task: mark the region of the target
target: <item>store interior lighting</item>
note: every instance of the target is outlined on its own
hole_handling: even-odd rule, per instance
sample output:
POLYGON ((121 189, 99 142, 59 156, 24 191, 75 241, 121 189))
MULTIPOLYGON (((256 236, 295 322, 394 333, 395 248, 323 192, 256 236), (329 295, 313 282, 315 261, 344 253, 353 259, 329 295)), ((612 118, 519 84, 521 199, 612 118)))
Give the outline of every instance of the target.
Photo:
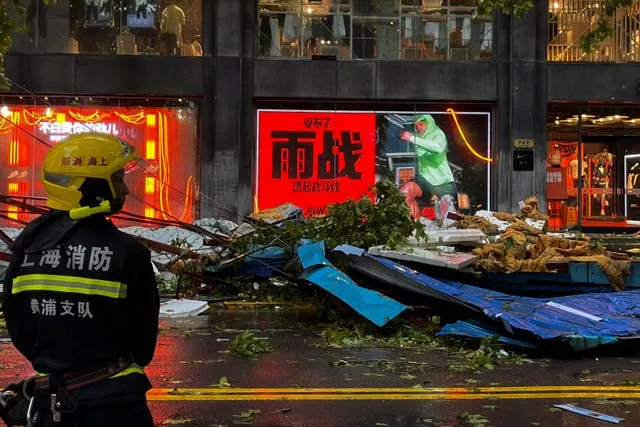
POLYGON ((2 117, 6 118, 10 117, 11 112, 10 111, 7 105, 3 105, 0 109, 0 115, 2 115, 2 117))

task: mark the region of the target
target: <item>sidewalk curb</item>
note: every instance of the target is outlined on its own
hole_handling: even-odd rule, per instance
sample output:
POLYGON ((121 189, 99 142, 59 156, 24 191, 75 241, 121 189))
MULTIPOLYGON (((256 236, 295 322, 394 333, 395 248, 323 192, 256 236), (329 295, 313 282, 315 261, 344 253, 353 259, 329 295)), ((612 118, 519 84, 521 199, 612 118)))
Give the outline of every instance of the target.
POLYGON ((317 306, 312 302, 300 301, 242 301, 226 301, 224 302, 213 302, 209 303, 209 307, 213 310, 283 310, 308 313, 317 312, 318 310, 317 306))

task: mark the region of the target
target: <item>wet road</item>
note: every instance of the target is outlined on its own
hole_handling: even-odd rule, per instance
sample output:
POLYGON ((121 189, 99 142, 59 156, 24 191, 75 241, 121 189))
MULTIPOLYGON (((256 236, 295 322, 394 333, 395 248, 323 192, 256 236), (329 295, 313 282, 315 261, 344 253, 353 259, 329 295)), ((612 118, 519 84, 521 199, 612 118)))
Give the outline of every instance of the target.
MULTIPOLYGON (((640 426, 640 353, 621 356, 602 356, 563 360, 534 358, 522 365, 497 366, 495 370, 483 370, 479 373, 455 372, 449 368, 455 361, 448 352, 395 348, 329 348, 322 346, 319 334, 323 327, 306 314, 268 311, 257 312, 216 310, 207 315, 185 320, 163 321, 155 359, 147 371, 155 388, 148 395, 157 425, 211 426, 225 425, 288 426, 461 426, 465 418, 472 426, 600 426, 608 423, 554 408, 554 404, 570 403, 583 408, 623 418, 622 425, 640 426), (228 340, 247 329, 252 330, 256 336, 269 338, 275 350, 254 360, 234 356, 227 351, 228 340), (220 378, 226 376, 231 387, 220 387, 220 378)), ((9 343, 0 343, 0 385, 30 375, 30 369, 9 343)))

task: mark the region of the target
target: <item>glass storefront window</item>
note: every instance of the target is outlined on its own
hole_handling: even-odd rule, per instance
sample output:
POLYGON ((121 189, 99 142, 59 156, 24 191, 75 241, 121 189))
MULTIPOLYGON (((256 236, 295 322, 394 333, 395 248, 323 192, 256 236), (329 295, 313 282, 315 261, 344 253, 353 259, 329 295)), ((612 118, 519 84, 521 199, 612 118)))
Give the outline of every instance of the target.
POLYGON ((550 105, 548 130, 547 189, 548 210, 551 219, 550 228, 557 230, 574 226, 589 229, 628 228, 640 226, 640 157, 640 108, 630 106, 550 105))
POLYGON ((471 214, 490 207, 491 137, 492 116, 489 110, 446 107, 430 105, 414 105, 413 109, 378 106, 375 111, 353 109, 348 105, 340 105, 340 109, 259 109, 257 113, 258 133, 255 208, 261 210, 290 202, 300 207, 309 216, 325 214, 327 205, 363 197, 377 181, 388 180, 394 182, 403 193, 414 217, 435 218, 435 200, 442 198, 449 199, 462 213, 471 214))
POLYGON ((474 0, 263 0, 259 1, 258 43, 257 56, 279 58, 307 58, 316 55, 331 55, 338 59, 443 60, 490 60, 492 56, 493 26, 491 19, 473 16, 476 10, 474 0))
MULTIPOLYGON (((28 104, 17 98, 15 103, 6 102, 0 109, 0 192, 16 199, 29 198, 35 204, 45 204, 37 198, 45 197, 41 177, 41 165, 49 147, 69 135, 87 132, 99 132, 114 135, 133 145, 139 156, 145 159, 147 164, 144 168, 127 176, 127 184, 131 192, 124 210, 148 219, 179 219, 190 222, 199 215, 198 197, 199 193, 198 110, 194 102, 183 100, 172 100, 163 105, 114 99, 77 98, 60 100, 51 99, 45 104, 28 104)), ((0 226, 14 226, 33 219, 32 215, 15 206, 8 206, 0 217, 0 226)))
POLYGON ((581 43, 589 28, 594 28, 605 2, 601 0, 549 0, 548 19, 548 34, 547 57, 549 61, 568 62, 640 62, 640 1, 631 1, 631 7, 618 7, 609 21, 613 30, 610 36, 600 44, 594 52, 586 53, 581 47, 581 43))
POLYGON ((202 56, 202 0, 55 0, 46 4, 41 0, 21 0, 26 10, 26 32, 14 34, 12 51, 23 53, 65 53, 88 54, 159 55, 202 56))

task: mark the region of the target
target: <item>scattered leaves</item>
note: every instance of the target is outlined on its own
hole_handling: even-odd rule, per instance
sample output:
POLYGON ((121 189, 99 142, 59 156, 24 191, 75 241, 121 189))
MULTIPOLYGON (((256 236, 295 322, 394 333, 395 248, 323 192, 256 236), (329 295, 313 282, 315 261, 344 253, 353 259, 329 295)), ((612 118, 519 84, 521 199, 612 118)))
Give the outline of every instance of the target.
POLYGON ((183 425, 193 421, 193 419, 187 418, 185 419, 166 419, 163 423, 163 424, 168 425, 183 425))
POLYGON ((503 364, 523 364, 524 357, 521 355, 510 354, 504 350, 498 341, 498 337, 495 336, 482 339, 479 347, 475 350, 469 350, 465 349, 461 350, 456 356, 459 361, 449 366, 449 369, 458 372, 477 372, 483 369, 494 370, 496 365, 503 364))
POLYGON ((457 420, 456 426, 463 427, 482 427, 490 421, 485 417, 478 414, 471 414, 468 412, 463 412, 465 413, 458 414, 456 418, 457 420))
POLYGON ((603 398, 601 399, 595 400, 594 403, 600 405, 623 406, 628 406, 633 405, 640 404, 640 400, 620 400, 607 398, 603 398))
POLYGON ((281 409, 275 410, 271 412, 272 414, 285 413, 289 413, 291 410, 291 408, 283 408, 281 409))
POLYGON ((245 331, 232 339, 228 348, 231 352, 233 354, 237 356, 250 357, 256 357, 261 354, 275 351, 266 338, 260 338, 256 337, 249 331, 245 331))
POLYGON ((238 418, 240 422, 249 424, 255 422, 257 418, 257 417, 261 412, 260 410, 256 409, 249 409, 249 410, 237 415, 233 415, 234 418, 238 418))
POLYGON ((217 384, 212 384, 208 387, 217 388, 227 388, 231 387, 231 385, 228 381, 227 377, 225 376, 222 376, 217 384))

